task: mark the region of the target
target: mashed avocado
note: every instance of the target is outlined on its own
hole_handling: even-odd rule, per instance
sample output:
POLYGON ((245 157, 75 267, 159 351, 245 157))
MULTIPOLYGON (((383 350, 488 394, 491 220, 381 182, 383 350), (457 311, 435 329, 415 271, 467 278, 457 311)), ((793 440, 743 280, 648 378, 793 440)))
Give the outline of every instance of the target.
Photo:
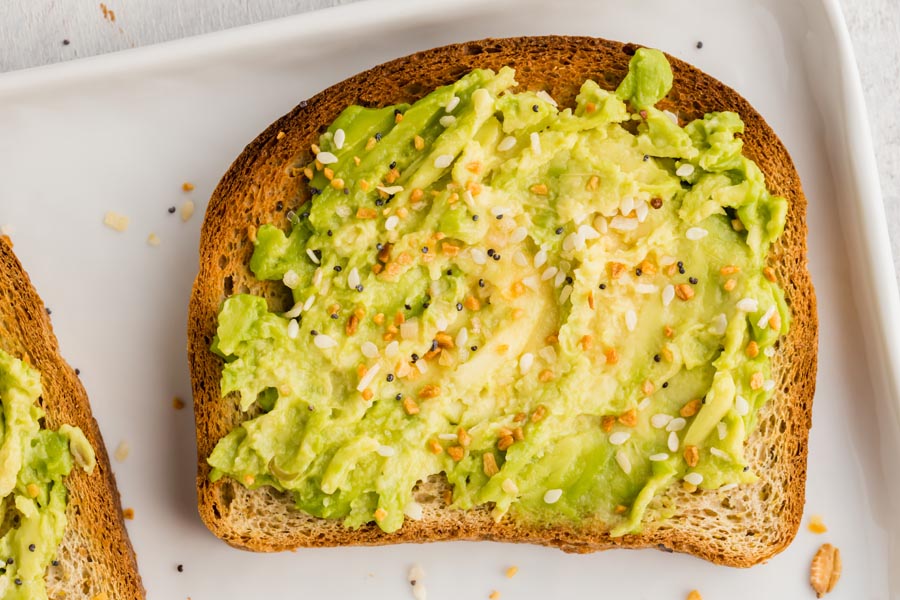
POLYGON ((6 600, 35 600, 46 599, 45 573, 54 558, 65 531, 67 494, 62 478, 69 475, 75 461, 88 472, 93 470, 94 460, 93 450, 80 429, 63 424, 57 432, 42 428, 43 410, 36 404, 41 394, 40 374, 32 367, 0 350, 0 480, 0 510, 2 517, 0 528, 0 596, 6 600))
POLYGON ((742 155, 742 120, 732 112, 713 113, 685 124, 654 105, 671 89, 672 72, 662 52, 641 48, 615 94, 586 80, 573 107, 561 110, 546 92, 516 91, 513 69, 477 70, 413 103, 376 109, 351 106, 322 134, 314 163, 305 169, 314 201, 292 217, 289 232, 267 224, 259 228, 250 267, 260 280, 281 280, 292 292, 295 306, 285 314, 272 312, 264 298, 242 294, 229 297, 221 308, 213 350, 225 359, 220 391, 239 394, 241 409, 257 413, 220 440, 209 460, 214 480, 226 475, 250 487, 271 486, 291 493, 299 510, 357 527, 373 520, 388 533, 422 514, 412 495, 418 482, 443 472, 452 486, 452 505, 463 510, 488 503, 496 516, 545 523, 601 523, 617 535, 640 531, 643 520, 666 518, 660 494, 674 484, 707 491, 754 481, 744 456, 744 443, 773 388, 770 361, 778 337, 788 330, 789 312, 766 256, 785 225, 786 201, 769 193, 757 164, 742 155))

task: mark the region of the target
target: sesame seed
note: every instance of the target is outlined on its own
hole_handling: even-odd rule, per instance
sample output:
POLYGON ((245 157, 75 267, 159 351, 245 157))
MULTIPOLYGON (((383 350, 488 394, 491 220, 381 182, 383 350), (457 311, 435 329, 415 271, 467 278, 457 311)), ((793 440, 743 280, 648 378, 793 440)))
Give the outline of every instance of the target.
POLYGON ((630 474, 632 467, 630 460, 626 454, 621 449, 616 453, 615 458, 619 466, 626 475, 630 474))
POLYGON ((517 141, 515 137, 511 136, 507 136, 497 145, 497 150, 503 152, 507 151, 511 149, 516 145, 517 141))
POLYGON ((360 276, 357 268, 353 267, 348 274, 347 282, 349 287, 352 289, 358 289, 358 287, 361 283, 360 276))
POLYGON ((315 336, 314 341, 314 345, 320 349, 324 349, 331 348, 337 346, 337 341, 325 334, 320 334, 315 336))
POLYGON ((336 149, 340 150, 343 146, 345 141, 345 133, 343 129, 338 129, 334 132, 333 141, 336 149))
POLYGON ((456 117, 450 115, 447 115, 440 117, 439 122, 443 127, 449 127, 456 123, 456 117))
POLYGON ((452 112, 456 108, 460 102, 460 98, 454 95, 450 98, 444 110, 448 113, 452 112))
POLYGON ((659 413, 652 416, 650 420, 651 425, 655 428, 660 429, 665 427, 672 421, 673 417, 670 415, 662 413, 659 413))
POLYGON ((695 169, 693 165, 689 163, 685 163, 677 168, 675 174, 680 177, 688 177, 693 174, 695 169))
POLYGON ((669 284, 664 287, 662 294, 662 302, 664 306, 668 306, 671 303, 675 296, 675 290, 673 285, 669 284))
POLYGON ((621 445, 628 441, 631 436, 630 432, 618 431, 613 433, 609 436, 609 440, 610 444, 617 446, 621 445))
POLYGON ((737 395, 735 399, 734 409, 736 414, 739 416, 744 416, 748 414, 750 410, 750 406, 748 401, 741 395, 737 395))
POLYGON ((681 417, 677 417, 672 419, 665 428, 668 432, 675 432, 680 431, 685 428, 686 424, 686 419, 681 417))
POLYGON ((376 450, 377 454, 383 457, 390 457, 395 455, 395 450, 393 447, 382 445, 376 450))
POLYGON ((558 489, 551 489, 546 491, 543 498, 544 502, 548 504, 555 504, 562 496, 562 490, 557 488, 558 489))
POLYGON ((316 160, 324 165, 331 164, 338 162, 338 158, 331 152, 324 151, 320 152, 316 155, 316 160))
POLYGON ((453 155, 445 154, 444 155, 440 155, 435 158, 433 163, 435 168, 442 169, 449 167, 453 160, 453 155))
POLYGON ((533 154, 537 155, 541 155, 541 145, 540 138, 537 132, 532 132, 530 135, 530 139, 531 147, 533 154))
POLYGON ((295 319, 291 319, 288 324, 287 329, 287 336, 291 339, 295 339, 299 336, 300 329, 298 321, 295 319))
POLYGON ((649 455, 649 460, 653 462, 659 462, 667 460, 670 456, 666 453, 657 453, 650 456, 649 455))
POLYGON ((730 456, 725 452, 715 447, 711 447, 710 452, 712 455, 725 460, 730 460, 730 456))
MULTIPOLYGON (((708 235, 708 231, 702 228, 698 227, 692 227, 687 230, 685 235, 688 240, 692 241, 696 241, 702 239, 708 235)), ((679 267, 683 266, 680 262, 679 267)))
POLYGON ((634 310, 630 309, 626 312, 625 319, 626 327, 630 333, 635 330, 637 323, 637 316, 634 310))
POLYGON ((320 260, 319 258, 313 250, 307 247, 306 252, 306 253, 310 259, 314 264, 320 264, 320 260))
POLYGON ((737 302, 736 305, 737 309, 744 312, 756 312, 758 309, 758 302, 756 299, 747 297, 749 298, 744 298, 737 302))
POLYGON ((693 472, 688 474, 684 476, 684 481, 692 485, 699 486, 703 481, 703 475, 699 473, 693 472))
POLYGON ((770 306, 757 323, 757 326, 761 328, 765 328, 770 320, 774 315, 777 308, 774 304, 770 306))
POLYGON ((678 436, 676 432, 670 432, 667 442, 668 449, 672 452, 677 452, 679 447, 680 443, 678 436))

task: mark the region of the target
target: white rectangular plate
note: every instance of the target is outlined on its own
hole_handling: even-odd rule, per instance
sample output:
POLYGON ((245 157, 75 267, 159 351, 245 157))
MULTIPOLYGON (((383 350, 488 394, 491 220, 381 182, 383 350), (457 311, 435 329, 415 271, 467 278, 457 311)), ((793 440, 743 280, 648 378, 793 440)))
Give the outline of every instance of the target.
POLYGON ((832 598, 897 599, 900 589, 888 574, 897 527, 898 433, 898 301, 863 106, 846 32, 834 0, 703 0, 689 4, 659 0, 540 3, 536 0, 426 2, 376 0, 172 44, 0 77, 0 225, 12 225, 16 250, 50 308, 64 355, 81 373, 111 453, 124 440, 133 448, 125 462, 113 462, 125 506, 136 510, 129 528, 150 598, 410 598, 406 574, 413 562, 423 565, 430 599, 485 598, 496 588, 504 599, 595 598, 683 599, 695 587, 708 599, 812 598, 807 569, 816 547, 827 540, 842 548, 845 572, 832 598), (657 46, 700 67, 740 91, 769 121, 795 158, 809 200, 810 262, 819 302, 821 329, 819 375, 810 450, 807 514, 822 514, 830 530, 819 537, 802 528, 792 547, 766 564, 747 571, 718 567, 690 557, 647 551, 570 556, 552 549, 491 543, 451 543, 300 551, 275 555, 257 555, 231 549, 208 533, 197 516, 194 487, 195 451, 192 412, 172 409, 172 396, 190 397, 185 335, 188 296, 197 265, 198 235, 206 200, 229 163, 256 134, 299 101, 360 70, 419 49, 482 37, 529 34, 585 34, 657 46), (100 224, 108 209, 130 216, 128 232, 117 233, 100 224), (191 198, 199 211, 187 224, 166 210, 191 198), (503 573, 510 564, 521 569, 511 581, 503 573), (152 231, 162 240, 159 248, 146 245, 152 231), (180 191, 184 180, 198 186, 191 193, 180 191))

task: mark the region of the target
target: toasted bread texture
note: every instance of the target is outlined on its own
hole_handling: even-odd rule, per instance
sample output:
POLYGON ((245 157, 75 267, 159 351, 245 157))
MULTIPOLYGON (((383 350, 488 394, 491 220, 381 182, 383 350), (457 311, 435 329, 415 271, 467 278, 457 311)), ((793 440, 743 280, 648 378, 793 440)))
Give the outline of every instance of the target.
POLYGON ((60 356, 47 311, 14 253, 7 238, 0 237, 0 348, 36 367, 41 372, 42 396, 40 400, 47 428, 56 429, 65 424, 80 427, 96 452, 96 467, 90 475, 76 467, 64 481, 68 491, 67 528, 57 555, 59 566, 51 566, 47 575, 48 594, 51 599, 82 599, 137 600, 145 597, 134 554, 124 526, 119 496, 99 428, 92 415, 86 393, 75 372, 60 356))
POLYGON ((790 201, 785 231, 768 258, 785 291, 793 317, 789 334, 781 339, 773 364, 777 391, 759 415, 759 427, 747 442, 746 455, 760 481, 728 491, 688 492, 674 485, 661 501, 675 508, 673 516, 662 521, 649 518, 641 534, 612 538, 599 523, 548 527, 507 518, 494 523, 487 506, 465 511, 449 509, 442 497, 448 485, 441 475, 420 483, 415 496, 425 509, 421 521, 408 520, 399 531, 388 535, 373 524, 352 531, 338 522, 312 517, 294 509, 291 497, 268 488, 249 490, 226 478, 211 484, 206 460, 220 438, 249 416, 240 412, 236 398, 220 397, 221 360, 209 350, 216 329, 217 313, 224 298, 237 292, 265 296, 272 311, 286 310, 292 305, 281 282, 258 282, 249 270, 253 229, 267 222, 287 229, 286 213, 311 199, 297 168, 311 161, 310 146, 347 105, 379 106, 413 101, 477 68, 515 67, 520 89, 547 90, 563 107, 571 106, 582 82, 589 77, 611 91, 625 75, 636 46, 596 38, 551 36, 484 40, 428 50, 383 64, 343 81, 304 102, 269 127, 245 148, 219 183, 208 206, 201 237, 200 268, 192 294, 189 317, 189 351, 197 430, 199 511, 210 530, 231 545, 255 551, 277 551, 299 547, 378 544, 448 540, 488 540, 537 543, 581 553, 619 547, 652 547, 689 553, 717 563, 745 567, 764 561, 786 547, 796 534, 804 504, 808 436, 816 374, 817 324, 815 296, 807 268, 805 198, 790 156, 777 136, 750 104, 729 87, 675 57, 668 57, 674 73, 674 88, 660 105, 688 121, 711 111, 735 110, 745 122, 744 153, 758 163, 772 192, 790 201))

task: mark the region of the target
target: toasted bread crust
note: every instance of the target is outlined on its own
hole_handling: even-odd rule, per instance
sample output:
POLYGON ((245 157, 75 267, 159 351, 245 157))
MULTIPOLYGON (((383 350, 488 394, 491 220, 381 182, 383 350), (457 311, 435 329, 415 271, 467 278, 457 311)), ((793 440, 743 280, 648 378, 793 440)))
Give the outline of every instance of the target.
POLYGON ((67 423, 82 430, 95 451, 97 464, 93 474, 88 474, 77 468, 64 480, 68 491, 67 527, 58 555, 59 567, 51 568, 47 578, 49 597, 91 598, 105 592, 111 600, 144 599, 144 590, 137 569, 136 558, 125 529, 119 495, 99 428, 92 414, 86 393, 74 371, 60 356, 48 313, 15 255, 7 238, 0 237, 0 348, 33 365, 41 372, 42 394, 40 402, 46 414, 46 426, 54 430, 67 423))
POLYGON ((817 346, 816 304, 806 258, 806 201, 790 156, 777 136, 748 102, 727 86, 675 57, 668 56, 674 73, 674 88, 660 106, 675 111, 684 121, 712 111, 733 110, 745 121, 744 152, 760 165, 770 190, 790 201, 785 232, 770 255, 794 317, 789 332, 781 341, 774 363, 777 386, 775 395, 759 415, 760 428, 748 440, 747 457, 761 481, 730 493, 669 491, 666 498, 676 506, 676 515, 665 521, 646 524, 643 534, 612 538, 598 525, 544 527, 514 522, 510 517, 496 524, 484 506, 466 512, 448 509, 441 498, 447 483, 439 476, 419 485, 417 496, 426 509, 422 521, 408 520, 397 533, 387 534, 371 524, 355 530, 293 510, 290 497, 266 488, 250 491, 226 479, 211 484, 206 461, 218 440, 244 419, 233 398, 221 399, 219 383, 222 361, 209 351, 221 302, 232 293, 249 292, 265 296, 273 310, 285 309, 283 287, 276 283, 256 281, 248 267, 253 248, 249 230, 267 222, 286 227, 286 213, 310 198, 295 167, 311 161, 310 146, 347 105, 379 106, 416 100, 438 86, 451 83, 474 68, 515 67, 520 88, 547 90, 563 106, 571 106, 582 82, 589 78, 612 90, 624 76, 636 46, 596 38, 550 36, 483 40, 428 50, 380 65, 335 85, 294 108, 251 142, 222 178, 209 203, 201 237, 200 268, 192 294, 189 316, 189 351, 197 428, 199 513, 211 531, 233 546, 256 551, 276 551, 304 546, 365 545, 458 539, 540 543, 572 552, 589 552, 616 547, 656 547, 690 553, 713 562, 735 566, 752 566, 785 549, 797 532, 804 504, 808 433, 815 382, 817 346))

